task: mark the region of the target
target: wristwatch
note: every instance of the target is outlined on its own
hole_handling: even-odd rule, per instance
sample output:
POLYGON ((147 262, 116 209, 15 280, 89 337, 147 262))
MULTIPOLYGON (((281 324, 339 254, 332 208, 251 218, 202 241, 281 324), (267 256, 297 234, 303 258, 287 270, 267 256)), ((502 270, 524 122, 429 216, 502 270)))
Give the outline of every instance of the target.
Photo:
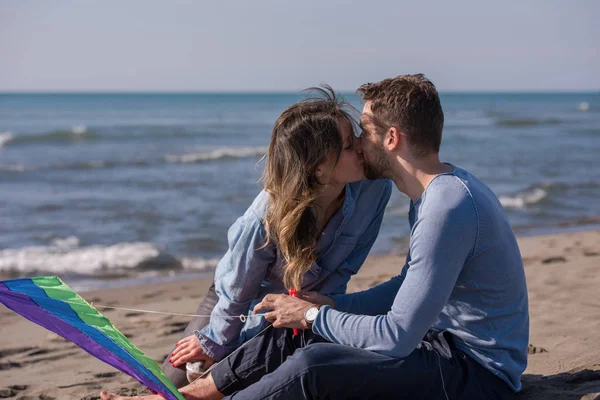
POLYGON ((312 306, 306 310, 304 316, 305 320, 307 323, 309 327, 311 327, 317 316, 320 308, 320 306, 312 306))

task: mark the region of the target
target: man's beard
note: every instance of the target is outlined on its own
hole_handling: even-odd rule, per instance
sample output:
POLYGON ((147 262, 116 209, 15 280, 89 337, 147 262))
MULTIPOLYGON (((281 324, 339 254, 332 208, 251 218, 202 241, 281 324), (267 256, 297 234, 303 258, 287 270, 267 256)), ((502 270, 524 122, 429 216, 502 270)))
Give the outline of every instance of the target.
POLYGON ((365 164, 364 171, 366 179, 373 180, 379 179, 383 177, 383 174, 381 170, 374 168, 374 166, 370 165, 365 164))
POLYGON ((365 156, 364 165, 364 169, 365 177, 370 180, 374 180, 384 178, 388 178, 390 170, 390 161, 386 158, 382 147, 378 146, 374 150, 369 160, 365 156))

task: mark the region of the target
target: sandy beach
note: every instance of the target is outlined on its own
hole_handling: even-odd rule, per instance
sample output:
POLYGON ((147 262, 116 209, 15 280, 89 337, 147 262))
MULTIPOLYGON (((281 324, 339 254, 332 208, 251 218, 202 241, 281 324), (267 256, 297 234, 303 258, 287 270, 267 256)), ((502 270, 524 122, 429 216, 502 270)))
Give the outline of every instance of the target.
MULTIPOLYGON (((600 399, 600 289, 600 231, 591 230, 571 233, 518 238, 525 266, 529 293, 531 325, 528 367, 523 378, 524 387, 518 399, 600 399)), ((147 393, 145 389, 133 379, 92 357, 71 343, 17 315, 0 305, 0 398, 31 399, 96 399, 101 388, 125 394, 147 393)), ((210 279, 199 279, 84 293, 83 297, 90 302, 111 306, 193 314, 199 302, 210 285, 210 279)), ((190 317, 153 314, 99 308, 132 342, 150 357, 161 363, 172 345, 179 339, 190 317)), ((358 274, 350 282, 349 291, 362 290, 377 284, 400 272, 405 259, 401 256, 371 256, 358 274)))

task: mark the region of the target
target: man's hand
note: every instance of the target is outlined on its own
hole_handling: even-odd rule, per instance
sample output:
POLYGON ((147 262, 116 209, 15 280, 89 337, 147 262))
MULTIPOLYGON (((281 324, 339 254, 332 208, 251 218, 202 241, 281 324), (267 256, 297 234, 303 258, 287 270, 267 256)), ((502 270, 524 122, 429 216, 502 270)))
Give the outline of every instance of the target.
POLYGON ((265 319, 273 324, 274 328, 301 328, 305 329, 309 327, 305 319, 305 312, 311 307, 315 305, 299 298, 281 294, 269 294, 264 297, 262 301, 255 306, 253 311, 255 314, 261 311, 270 311, 264 314, 265 319))
POLYGON ((329 297, 321 294, 317 292, 303 292, 299 294, 300 298, 314 304, 321 305, 327 305, 335 309, 334 300, 329 297))
POLYGON ((169 360, 173 367, 177 367, 191 361, 204 361, 203 368, 206 369, 211 366, 214 362, 203 350, 196 335, 191 335, 180 340, 176 345, 176 347, 169 360))

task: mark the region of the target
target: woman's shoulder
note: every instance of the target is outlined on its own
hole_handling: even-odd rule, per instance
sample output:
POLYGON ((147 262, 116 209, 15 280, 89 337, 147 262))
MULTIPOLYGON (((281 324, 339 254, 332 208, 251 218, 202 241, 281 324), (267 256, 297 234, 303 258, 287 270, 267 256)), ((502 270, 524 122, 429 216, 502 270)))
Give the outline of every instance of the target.
POLYGON ((264 222, 266 205, 268 201, 268 194, 264 190, 259 193, 251 204, 243 214, 239 216, 229 229, 228 236, 230 241, 243 236, 252 236, 265 237, 265 233, 264 222))
POLYGON ((261 224, 263 223, 266 215, 266 212, 270 196, 263 188, 246 211, 245 216, 249 218, 254 218, 261 224))

